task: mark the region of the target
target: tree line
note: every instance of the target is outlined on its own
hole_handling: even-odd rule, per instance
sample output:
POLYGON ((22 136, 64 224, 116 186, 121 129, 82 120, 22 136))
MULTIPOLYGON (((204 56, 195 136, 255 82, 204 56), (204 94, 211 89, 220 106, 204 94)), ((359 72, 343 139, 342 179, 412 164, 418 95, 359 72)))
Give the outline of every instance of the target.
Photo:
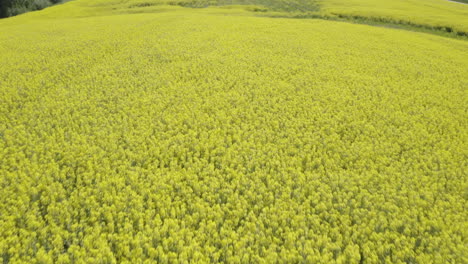
POLYGON ((52 5, 62 2, 62 0, 0 0, 0 18, 3 18, 17 15, 31 11, 40 10, 52 5))

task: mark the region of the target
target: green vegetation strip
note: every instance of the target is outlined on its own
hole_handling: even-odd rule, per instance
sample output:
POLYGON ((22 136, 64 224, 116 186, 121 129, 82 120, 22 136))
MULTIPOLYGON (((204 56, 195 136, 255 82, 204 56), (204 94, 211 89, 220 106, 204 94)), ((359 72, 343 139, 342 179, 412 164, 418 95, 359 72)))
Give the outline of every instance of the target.
POLYGON ((455 2, 468 4, 468 0, 448 0, 451 2, 455 2))
POLYGON ((452 37, 462 39, 468 38, 468 32, 462 31, 455 31, 452 27, 448 26, 434 26, 421 24, 417 24, 409 21, 384 18, 351 15, 335 14, 338 18, 323 17, 326 19, 338 20, 355 23, 372 25, 403 29, 422 32, 427 33, 431 33, 447 37, 452 37))

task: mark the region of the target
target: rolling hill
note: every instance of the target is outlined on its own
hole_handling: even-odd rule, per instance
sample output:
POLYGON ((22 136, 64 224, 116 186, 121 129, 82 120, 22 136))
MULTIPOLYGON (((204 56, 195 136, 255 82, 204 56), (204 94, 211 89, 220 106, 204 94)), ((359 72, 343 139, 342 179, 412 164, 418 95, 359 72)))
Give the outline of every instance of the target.
POLYGON ((466 8, 446 1, 394 1, 391 6, 379 0, 327 1, 197 1, 77 0, 39 11, 0 20, 0 263, 467 263, 467 134, 468 41, 456 33, 466 30, 466 8), (400 19, 419 25, 451 27, 455 34, 446 36, 357 23, 356 17, 346 21, 348 15, 368 18, 385 17, 385 24, 400 19))

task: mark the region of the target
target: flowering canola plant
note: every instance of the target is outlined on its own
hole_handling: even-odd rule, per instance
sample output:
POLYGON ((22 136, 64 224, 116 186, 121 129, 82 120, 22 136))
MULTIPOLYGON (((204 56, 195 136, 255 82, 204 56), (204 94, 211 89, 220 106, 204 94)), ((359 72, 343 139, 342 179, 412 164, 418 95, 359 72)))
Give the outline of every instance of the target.
POLYGON ((348 18, 357 18, 363 20, 400 24, 404 24, 443 30, 461 35, 468 36, 468 4, 460 3, 466 0, 453 1, 441 0, 394 0, 390 1, 386 0, 317 0, 320 7, 320 12, 324 14, 333 15, 348 18))
POLYGON ((100 10, 81 16, 51 16, 57 10, 75 12, 79 0, 56 7, 0 21, 0 263, 467 263, 466 243, 468 234, 467 194, 468 121, 467 116, 468 42, 434 35, 332 21, 257 17, 241 8, 213 8, 197 9, 161 5, 144 13, 99 15, 100 10))

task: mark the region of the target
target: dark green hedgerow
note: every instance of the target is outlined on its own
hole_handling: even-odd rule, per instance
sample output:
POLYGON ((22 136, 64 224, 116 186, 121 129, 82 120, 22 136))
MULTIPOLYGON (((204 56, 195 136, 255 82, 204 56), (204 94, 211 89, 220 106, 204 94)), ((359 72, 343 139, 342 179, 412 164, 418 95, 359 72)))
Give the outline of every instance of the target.
POLYGON ((3 18, 13 16, 32 11, 40 10, 50 6, 62 2, 66 2, 61 0, 0 0, 0 18, 3 18))

